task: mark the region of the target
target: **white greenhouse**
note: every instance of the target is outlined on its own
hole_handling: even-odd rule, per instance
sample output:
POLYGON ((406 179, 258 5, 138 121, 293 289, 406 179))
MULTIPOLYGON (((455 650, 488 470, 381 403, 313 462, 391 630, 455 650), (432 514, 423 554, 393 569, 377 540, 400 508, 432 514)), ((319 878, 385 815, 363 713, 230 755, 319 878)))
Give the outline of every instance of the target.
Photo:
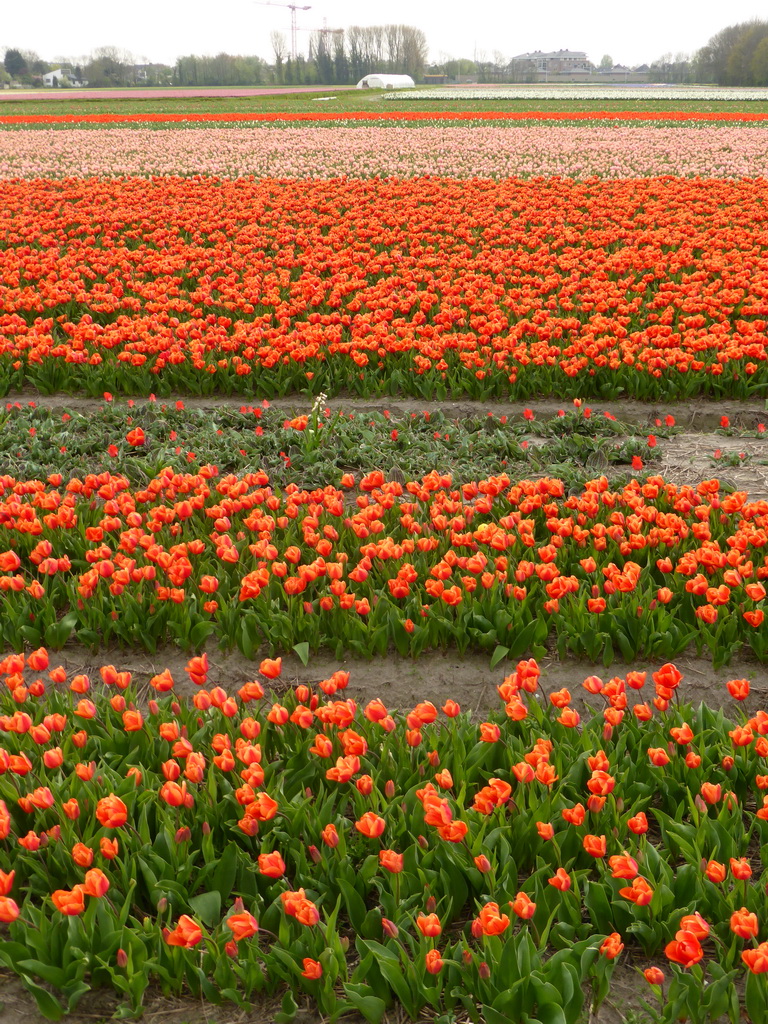
POLYGON ((369 74, 360 80, 357 84, 357 89, 392 89, 415 88, 414 80, 409 75, 395 74, 369 74))

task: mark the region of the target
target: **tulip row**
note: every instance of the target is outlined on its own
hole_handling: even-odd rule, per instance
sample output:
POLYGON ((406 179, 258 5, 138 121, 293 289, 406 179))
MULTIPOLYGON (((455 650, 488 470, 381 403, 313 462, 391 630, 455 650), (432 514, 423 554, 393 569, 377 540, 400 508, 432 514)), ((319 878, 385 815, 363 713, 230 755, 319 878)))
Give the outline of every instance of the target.
POLYGON ((297 393, 411 394, 428 398, 559 395, 647 398, 762 395, 768 379, 765 339, 765 232, 768 186, 765 179, 707 182, 668 178, 580 183, 561 180, 460 181, 452 179, 302 181, 105 179, 0 182, 0 391, 32 385, 45 392, 247 394, 261 397, 297 393))
MULTIPOLYGON (((197 689, 189 703, 178 696, 167 669, 148 680, 154 698, 138 707, 130 673, 104 665, 99 682, 52 666, 46 649, 1 661, 0 835, 0 961, 19 975, 46 1016, 56 1020, 91 987, 112 986, 123 1000, 122 1015, 139 1011, 148 984, 246 1005, 257 993, 285 990, 282 1020, 292 1019, 298 991, 311 995, 325 1016, 355 1009, 374 1023, 396 1002, 414 1019, 425 1008, 492 1022, 530 1017, 576 1024, 590 984, 592 1013, 607 995, 613 968, 626 943, 657 962, 644 969, 649 998, 661 999, 663 1021, 740 1019, 738 976, 746 974, 745 1007, 752 1024, 768 1021, 768 919, 763 892, 768 875, 768 714, 729 717, 680 702, 681 674, 673 664, 604 681, 593 674, 582 685, 597 705, 582 722, 567 688, 543 696, 537 662, 521 661, 497 688, 504 710, 478 725, 451 698, 439 709, 424 701, 402 718, 375 698, 362 707, 344 694, 350 674, 340 671, 312 686, 302 684, 266 700, 264 686, 280 686, 281 660, 265 659, 256 678, 231 694, 215 681, 206 657, 190 658, 185 671, 197 689), (627 694, 653 688, 646 701, 627 711, 627 694)), ((726 685, 735 702, 749 697, 749 681, 737 678, 726 685)))
MULTIPOLYGON (((136 487, 167 467, 183 474, 192 466, 216 463, 221 473, 244 474, 255 465, 265 470, 276 487, 298 480, 306 490, 336 483, 345 472, 363 475, 370 470, 372 453, 380 470, 413 480, 425 476, 436 466, 449 466, 459 479, 481 479, 502 469, 518 476, 562 474, 569 488, 594 475, 594 465, 610 467, 617 475, 632 468, 651 470, 659 460, 660 446, 650 447, 648 429, 621 421, 609 412, 585 406, 559 410, 553 419, 543 420, 524 407, 500 416, 485 412, 457 420, 436 409, 397 415, 388 411, 344 411, 343 405, 330 408, 320 395, 314 404, 277 410, 266 400, 254 406, 218 405, 201 409, 181 401, 115 402, 109 394, 98 409, 77 404, 52 408, 43 403, 8 402, 0 415, 0 473, 43 479, 75 464, 79 474, 108 472, 124 476, 136 487)), ((670 426, 659 417, 650 438, 661 440, 670 435, 670 426)))
POLYGON ((552 176, 582 180, 595 177, 629 179, 663 175, 732 179, 766 177, 768 166, 764 125, 695 123, 529 123, 497 121, 485 124, 450 123, 336 124, 235 126, 175 125, 160 128, 65 126, 58 130, 29 127, 0 132, 0 178, 139 177, 211 175, 224 178, 253 177, 311 179, 438 176, 456 178, 524 178, 552 176))
POLYGON ((0 552, 0 626, 4 643, 19 651, 26 642, 60 647, 72 635, 93 647, 115 640, 152 649, 168 639, 200 651, 209 635, 252 658, 263 643, 273 650, 328 648, 369 656, 395 648, 403 655, 446 646, 487 650, 497 658, 543 653, 547 643, 609 665, 615 656, 673 657, 692 646, 709 651, 719 666, 746 644, 761 660, 768 656, 764 609, 768 502, 748 502, 745 492, 721 493, 717 479, 681 488, 655 476, 612 490, 605 476, 588 482, 581 492, 565 496, 563 481, 549 478, 513 483, 506 474, 455 485, 450 476, 433 471, 419 481, 387 481, 381 469, 309 491, 292 484, 278 492, 263 471, 235 476, 208 465, 184 474, 167 469, 134 490, 125 477, 104 473, 66 480, 58 473, 43 482, 0 477, 0 517, 8 546, 0 552))
MULTIPOLYGON (((49 125, 142 123, 146 124, 181 123, 307 123, 383 122, 520 121, 649 121, 749 123, 768 121, 768 113, 741 111, 702 111, 657 109, 651 110, 568 110, 408 111, 346 111, 342 113, 315 111, 286 111, 262 113, 246 112, 123 113, 13 114, 0 114, 0 125, 49 125)), ((417 100, 424 94, 417 93, 406 98, 417 100)), ((406 94, 398 94, 398 99, 404 99, 406 94)))
MULTIPOLYGON (((508 84, 492 86, 434 87, 429 89, 388 91, 382 98, 387 103, 407 102, 412 103, 441 100, 450 102, 495 101, 517 101, 546 100, 561 103, 615 101, 621 102, 629 100, 645 105, 656 104, 656 111, 671 106, 671 102, 715 102, 731 104, 744 103, 748 106, 768 101, 768 89, 760 87, 719 87, 711 85, 656 85, 650 89, 644 84, 620 83, 592 84, 560 84, 548 82, 535 84, 508 84)), ((641 113, 647 115, 651 112, 647 109, 641 113)), ((670 116, 677 116, 678 112, 672 111, 670 116)))

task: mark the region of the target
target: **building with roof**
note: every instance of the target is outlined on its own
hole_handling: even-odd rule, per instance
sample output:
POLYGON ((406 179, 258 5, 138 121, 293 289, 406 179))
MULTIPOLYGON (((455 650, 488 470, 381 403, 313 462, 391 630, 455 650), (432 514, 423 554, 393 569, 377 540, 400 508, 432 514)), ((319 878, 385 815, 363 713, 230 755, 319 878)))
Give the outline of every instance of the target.
POLYGON ((511 59, 511 63, 517 66, 520 70, 549 75, 584 73, 592 72, 592 66, 584 51, 561 50, 549 52, 536 51, 515 56, 511 59))

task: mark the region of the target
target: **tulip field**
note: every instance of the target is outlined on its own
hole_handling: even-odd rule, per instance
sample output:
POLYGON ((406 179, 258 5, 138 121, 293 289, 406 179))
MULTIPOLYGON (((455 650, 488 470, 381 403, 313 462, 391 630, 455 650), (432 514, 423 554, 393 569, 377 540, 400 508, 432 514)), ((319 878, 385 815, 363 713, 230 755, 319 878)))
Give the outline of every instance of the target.
POLYGON ((29 113, 10 101, 0 108, 0 972, 23 987, 30 1015, 83 1022, 104 1004, 114 1019, 137 1017, 164 998, 280 1024, 303 1019, 498 1024, 768 1024, 768 708, 760 707, 768 665, 768 453, 768 116, 739 99, 732 111, 431 111, 390 109, 253 113, 29 113), (436 657, 451 657, 451 679, 415 701, 375 680, 384 664, 396 675, 436 657), (460 671, 471 661, 494 700, 476 703, 460 671), (694 702, 692 672, 704 678, 708 699, 694 702))

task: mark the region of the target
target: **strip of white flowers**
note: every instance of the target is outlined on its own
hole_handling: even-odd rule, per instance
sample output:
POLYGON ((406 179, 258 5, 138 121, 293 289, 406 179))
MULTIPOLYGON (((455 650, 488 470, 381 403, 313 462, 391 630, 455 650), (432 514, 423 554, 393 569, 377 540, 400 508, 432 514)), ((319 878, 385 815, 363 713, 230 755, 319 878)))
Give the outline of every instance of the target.
POLYGON ((547 84, 467 87, 461 86, 388 92, 382 98, 386 101, 457 100, 462 101, 520 99, 540 100, 553 99, 592 100, 655 100, 748 101, 768 101, 768 88, 721 87, 699 86, 668 86, 649 83, 638 85, 613 85, 547 84))

